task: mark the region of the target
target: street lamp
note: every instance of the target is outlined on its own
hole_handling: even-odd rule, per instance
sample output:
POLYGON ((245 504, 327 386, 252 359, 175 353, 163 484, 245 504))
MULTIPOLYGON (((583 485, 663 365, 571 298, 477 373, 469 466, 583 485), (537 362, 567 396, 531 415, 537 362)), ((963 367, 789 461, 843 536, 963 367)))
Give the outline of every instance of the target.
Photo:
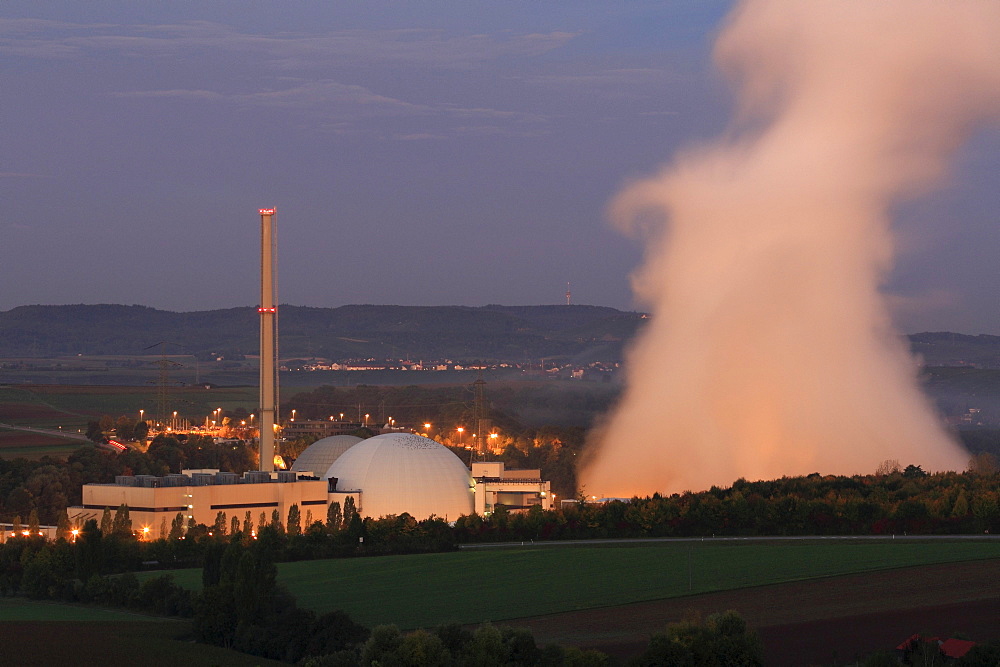
POLYGON ((366 425, 368 424, 368 420, 370 416, 369 412, 364 415, 364 424, 366 425))
POLYGON ((291 418, 290 420, 294 422, 295 420, 296 410, 294 409, 292 410, 291 411, 291 418))
POLYGON ((140 409, 139 412, 139 420, 140 422, 143 421, 144 409, 140 409))
POLYGON ((461 427, 461 426, 456 429, 459 435, 460 444, 461 446, 464 442, 464 427, 461 427))

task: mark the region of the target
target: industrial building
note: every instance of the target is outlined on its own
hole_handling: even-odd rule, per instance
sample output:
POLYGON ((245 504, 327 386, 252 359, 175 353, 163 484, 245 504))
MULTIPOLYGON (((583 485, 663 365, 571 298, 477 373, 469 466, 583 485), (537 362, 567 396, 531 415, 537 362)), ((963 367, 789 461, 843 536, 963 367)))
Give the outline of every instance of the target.
MULTIPOLYGON (((277 346, 277 315, 274 259, 276 246, 275 209, 259 209, 261 223, 260 382, 260 469, 242 474, 213 470, 187 470, 165 476, 118 476, 112 484, 84 484, 81 505, 68 508, 69 519, 78 526, 90 519, 100 520, 105 510, 127 505, 132 525, 151 538, 166 537, 167 529, 179 513, 186 523, 213 525, 220 511, 244 521, 248 512, 253 526, 270 519, 275 510, 283 522, 295 504, 304 518, 310 510, 315 520, 325 520, 330 504, 352 497, 360 515, 375 518, 406 513, 419 520, 434 516, 450 521, 471 513, 489 514, 501 505, 516 510, 537 506, 549 509, 552 503, 548 482, 542 481, 538 470, 505 470, 503 463, 473 463, 471 471, 453 452, 437 442, 386 424, 382 434, 365 440, 343 433, 368 424, 343 422, 313 420, 293 423, 303 434, 329 434, 306 449, 288 471, 274 471, 274 450, 278 403, 277 346)), ((482 378, 477 381, 477 405, 482 405, 482 378)), ((485 435, 485 420, 479 417, 480 432, 485 435)), ((286 426, 286 436, 299 432, 286 426)), ((481 434, 479 452, 484 451, 481 434)))
POLYGON ((284 522, 292 505, 298 505, 303 518, 310 509, 315 520, 324 520, 330 503, 343 503, 352 496, 360 515, 374 518, 407 513, 419 519, 435 516, 450 521, 471 513, 490 514, 499 504, 516 511, 537 505, 549 510, 552 500, 548 482, 540 480, 539 470, 506 470, 501 462, 474 463, 471 471, 453 452, 433 440, 414 434, 390 433, 364 440, 343 436, 324 439, 306 449, 291 471, 266 472, 250 471, 242 475, 214 470, 189 470, 166 476, 118 476, 113 484, 84 484, 82 505, 68 508, 69 519, 78 526, 89 519, 100 520, 105 508, 113 510, 123 504, 128 506, 134 528, 148 528, 151 538, 163 537, 163 531, 179 512, 184 519, 212 526, 219 511, 243 519, 248 511, 255 526, 263 512, 268 520, 275 509, 284 522))

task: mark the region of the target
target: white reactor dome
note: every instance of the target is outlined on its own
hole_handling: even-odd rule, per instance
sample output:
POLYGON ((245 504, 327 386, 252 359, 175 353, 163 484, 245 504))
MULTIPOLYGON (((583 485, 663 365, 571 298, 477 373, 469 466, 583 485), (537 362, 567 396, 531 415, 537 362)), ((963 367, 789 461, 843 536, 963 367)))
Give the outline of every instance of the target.
POLYGON ((474 509, 473 483, 470 471, 458 457, 444 446, 428 438, 408 433, 389 433, 367 439, 355 445, 342 454, 329 469, 329 477, 338 479, 337 490, 361 491, 361 514, 373 518, 408 513, 418 520, 434 516, 453 521, 462 515, 470 515, 474 509))
POLYGON ((328 472, 332 464, 345 452, 356 444, 362 441, 362 438, 350 435, 335 435, 318 440, 307 447, 293 463, 291 470, 297 472, 310 472, 319 477, 325 479, 330 478, 328 472))

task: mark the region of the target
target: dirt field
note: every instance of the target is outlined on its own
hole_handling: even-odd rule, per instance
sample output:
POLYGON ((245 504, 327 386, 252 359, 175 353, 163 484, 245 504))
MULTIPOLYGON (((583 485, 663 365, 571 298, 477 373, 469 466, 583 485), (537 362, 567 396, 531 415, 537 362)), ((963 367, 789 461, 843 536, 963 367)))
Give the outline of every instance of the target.
POLYGON ((539 643, 561 643, 599 649, 622 658, 642 652, 650 635, 693 611, 705 614, 736 608, 760 634, 765 644, 767 664, 780 666, 827 665, 842 663, 882 648, 890 649, 916 631, 945 635, 961 631, 978 641, 1000 639, 1000 559, 917 567, 782 584, 515 620, 504 624, 532 629, 539 643))
POLYGON ((0 407, 0 422, 19 423, 29 423, 39 421, 46 422, 70 419, 67 413, 40 404, 18 403, 2 403, 0 407))
MULTIPOLYGON (((0 430, 0 449, 12 447, 19 448, 57 446, 64 446, 69 443, 66 439, 37 433, 33 433, 21 431, 5 430, 0 430)), ((80 443, 72 443, 76 447, 80 446, 80 443)))

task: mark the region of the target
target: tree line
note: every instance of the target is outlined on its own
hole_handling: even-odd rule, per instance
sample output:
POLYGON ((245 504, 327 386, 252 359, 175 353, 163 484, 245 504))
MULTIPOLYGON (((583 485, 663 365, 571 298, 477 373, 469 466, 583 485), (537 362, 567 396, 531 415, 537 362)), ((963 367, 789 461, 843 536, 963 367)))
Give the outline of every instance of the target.
POLYGON ((806 535, 953 534, 995 533, 1000 530, 1000 475, 996 472, 979 472, 926 474, 918 465, 886 475, 851 476, 813 475, 754 482, 738 479, 730 488, 714 487, 705 491, 595 503, 582 496, 575 502, 547 512, 535 507, 523 514, 500 510, 487 517, 473 515, 462 517, 453 526, 458 543, 491 541, 653 537, 806 535))

